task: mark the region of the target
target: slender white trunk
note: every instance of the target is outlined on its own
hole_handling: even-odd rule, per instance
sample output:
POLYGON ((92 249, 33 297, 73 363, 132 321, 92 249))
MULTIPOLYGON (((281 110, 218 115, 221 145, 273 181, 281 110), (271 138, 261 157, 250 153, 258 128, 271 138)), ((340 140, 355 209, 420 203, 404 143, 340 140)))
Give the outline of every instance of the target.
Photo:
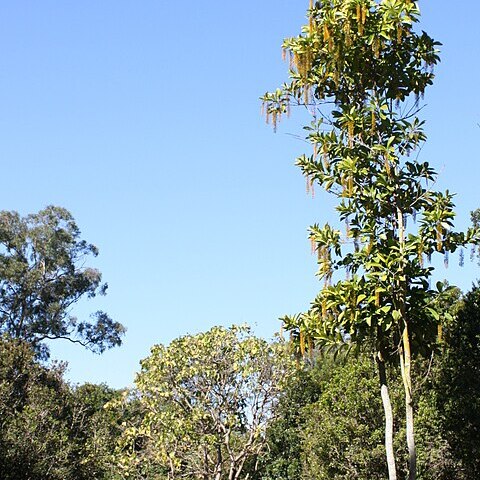
MULTIPOLYGON (((405 394, 406 422, 406 436, 409 458, 408 462, 409 470, 408 480, 416 480, 416 450, 414 436, 414 417, 412 395, 411 370, 411 351, 406 308, 407 280, 403 271, 403 278, 398 283, 399 288, 398 305, 403 322, 402 345, 400 349, 400 362, 402 378, 404 386, 405 394)), ((405 228, 402 211, 397 208, 398 235, 399 239, 400 253, 404 256, 405 240, 405 228)))
POLYGON ((414 435, 414 418, 411 381, 411 357, 409 335, 407 326, 405 326, 403 334, 402 344, 403 346, 400 356, 402 375, 405 393, 406 423, 406 435, 409 457, 408 461, 409 469, 409 473, 408 480, 416 480, 416 449, 414 435))
POLYGON ((385 365, 384 361, 380 353, 377 355, 377 363, 379 371, 379 375, 381 391, 381 395, 385 417, 385 445, 389 480, 397 480, 396 467, 393 446, 393 416, 391 403, 386 378, 385 365))

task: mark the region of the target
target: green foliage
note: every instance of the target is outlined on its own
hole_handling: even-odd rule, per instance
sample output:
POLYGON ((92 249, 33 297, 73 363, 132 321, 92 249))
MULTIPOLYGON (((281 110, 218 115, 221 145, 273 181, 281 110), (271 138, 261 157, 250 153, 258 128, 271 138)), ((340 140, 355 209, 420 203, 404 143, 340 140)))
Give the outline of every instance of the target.
POLYGON ((302 470, 302 453, 303 433, 307 417, 304 412, 304 407, 315 403, 319 398, 322 392, 324 384, 329 380, 333 372, 333 362, 328 356, 312 368, 304 365, 297 369, 284 389, 284 393, 276 408, 274 421, 270 424, 267 430, 268 450, 260 457, 259 473, 252 479, 273 480, 297 480, 301 478, 302 470))
MULTIPOLYGON (((324 480, 344 480, 348 479, 369 480, 387 478, 387 471, 384 459, 383 433, 384 425, 383 415, 379 415, 382 409, 382 403, 378 393, 379 389, 378 380, 375 375, 374 360, 361 357, 357 359, 350 358, 343 364, 337 364, 329 381, 322 384, 322 393, 318 401, 305 408, 302 414, 307 418, 303 433, 302 458, 303 467, 302 478, 324 480)), ((395 407, 401 405, 400 394, 397 388, 393 401, 395 407)))
MULTIPOLYGON (((272 119, 275 128, 283 113, 289 113, 291 106, 301 105, 311 114, 312 120, 305 128, 307 141, 312 147, 312 154, 303 155, 296 160, 310 188, 316 183, 337 199, 338 221, 346 223, 345 234, 337 227, 313 225, 310 230, 311 247, 318 252, 318 275, 325 283, 306 314, 283 318, 285 325, 299 341, 301 353, 306 339, 319 345, 346 342, 377 352, 380 377, 384 378, 384 363, 389 360, 400 364, 406 399, 407 441, 409 452, 409 479, 414 480, 416 475, 416 456, 413 425, 412 353, 425 355, 436 348, 440 314, 437 297, 445 292, 431 289, 430 280, 434 268, 426 264, 435 253, 442 254, 447 264, 449 254, 466 245, 480 243, 480 230, 477 226, 460 233, 453 230, 454 208, 452 193, 433 190, 437 174, 428 162, 420 162, 416 154, 426 138, 422 121, 418 118, 419 100, 433 80, 433 69, 439 60, 436 42, 424 32, 418 33, 415 28, 420 13, 416 2, 409 0, 311 0, 308 14, 309 22, 298 37, 286 39, 283 44, 285 55, 290 57, 290 79, 281 88, 262 97, 268 120, 272 119)), ((387 419, 386 434, 387 458, 390 479, 396 479, 396 468, 390 441, 391 421, 387 387, 383 379, 384 410, 387 419)))
POLYGON ((70 455, 72 451, 68 429, 64 420, 67 415, 66 409, 68 392, 61 379, 62 371, 61 367, 48 370, 37 364, 30 349, 27 344, 2 341, 0 351, 0 413, 1 417, 0 440, 0 478, 7 480, 16 480, 20 478, 39 479, 60 479, 68 477, 70 455))
POLYGON ((281 392, 281 386, 288 378, 289 366, 288 357, 282 344, 271 344, 252 335, 247 327, 215 327, 206 333, 178 338, 167 347, 160 345, 153 346, 150 356, 141 362, 142 368, 136 380, 136 389, 132 393, 133 398, 139 405, 140 417, 129 420, 121 439, 118 457, 120 475, 138 478, 238 479, 245 478, 244 465, 262 452, 265 446, 265 430, 281 392))
MULTIPOLYGON (((449 449, 456 464, 455 477, 460 480, 474 479, 480 470, 480 320, 480 288, 477 284, 462 300, 452 323, 445 329, 445 346, 443 354, 439 360, 434 387, 444 437, 448 440, 449 449)), ((453 478, 446 475, 443 478, 453 478)))
POLYGON ((112 418, 112 413, 104 410, 103 405, 118 394, 105 386, 87 385, 73 389, 63 381, 64 364, 48 368, 38 362, 30 346, 26 342, 0 340, 0 479, 7 480, 27 479, 32 480, 66 480, 109 479, 110 463, 117 435, 119 418, 112 418))
MULTIPOLYGON (((258 474, 252 479, 261 480, 378 479, 386 478, 387 474, 383 459, 383 431, 384 423, 378 391, 379 387, 373 367, 373 360, 361 353, 358 357, 334 358, 332 353, 326 353, 311 366, 304 365, 290 381, 277 408, 275 420, 267 430, 268 452, 262 460, 258 474)), ((415 387, 416 409, 416 431, 418 455, 418 479, 426 480, 474 479, 479 470, 480 392, 479 372, 480 358, 480 287, 475 287, 462 298, 458 289, 450 289, 436 308, 442 310, 441 320, 443 327, 441 349, 429 358, 416 358, 412 372, 415 387)), ((391 386, 391 397, 395 418, 395 453, 400 465, 399 478, 405 478, 406 452, 400 438, 405 430, 405 422, 399 414, 405 407, 401 386, 396 377, 397 369, 392 366, 387 371, 391 386)))
POLYGON ((106 293, 107 285, 101 283, 101 274, 97 269, 83 267, 87 257, 98 253, 96 247, 80 239, 80 232, 71 214, 63 208, 50 206, 37 213, 22 217, 16 212, 0 211, 0 333, 15 339, 22 339, 32 344, 40 355, 48 356, 48 349, 43 340, 61 338, 81 344, 96 352, 121 344, 124 326, 111 320, 106 313, 99 311, 92 315, 94 322, 77 320, 70 312, 71 307, 82 297, 92 298, 106 293))
POLYGON ((128 419, 131 412, 105 408, 106 404, 120 398, 122 393, 103 384, 99 385, 87 383, 70 389, 70 437, 75 449, 72 456, 72 470, 71 479, 97 479, 110 480, 114 478, 113 454, 121 431, 121 424, 128 419))
POLYGON ((297 162, 309 184, 317 183, 338 199, 338 219, 347 225, 345 235, 328 225, 311 227, 310 239, 319 256, 318 276, 324 280, 324 287, 312 304, 307 321, 286 317, 285 322, 288 329, 301 328, 318 342, 344 338, 361 343, 374 337, 382 348, 386 347, 386 339, 396 340, 388 345, 393 349, 402 335, 408 317, 412 347, 419 349, 435 342, 438 316, 431 306, 436 293, 428 287, 432 269, 426 262, 436 251, 446 256, 462 245, 479 240, 478 229, 470 228, 466 234, 452 231, 453 209, 452 194, 432 191, 436 173, 430 165, 412 156, 425 139, 421 121, 415 116, 418 109, 418 98, 433 79, 432 68, 438 62, 437 43, 424 32, 417 34, 414 28, 420 14, 413 1, 334 0, 312 3, 309 13, 309 23, 298 37, 285 39, 283 47, 291 59, 290 82, 274 93, 267 93, 263 98, 268 116, 277 119, 293 105, 305 105, 312 116, 312 123, 305 128, 314 154, 299 157, 297 162), (339 279, 340 270, 346 271, 346 280, 339 279))

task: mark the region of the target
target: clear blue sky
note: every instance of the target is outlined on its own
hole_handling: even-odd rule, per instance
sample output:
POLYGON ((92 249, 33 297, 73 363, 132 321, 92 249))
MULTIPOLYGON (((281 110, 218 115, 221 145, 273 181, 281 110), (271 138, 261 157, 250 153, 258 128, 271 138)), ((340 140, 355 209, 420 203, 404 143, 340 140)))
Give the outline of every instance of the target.
MULTIPOLYGON (((305 195, 304 179, 293 165, 295 156, 302 153, 305 145, 291 134, 301 133, 296 120, 284 122, 275 135, 260 116, 260 95, 285 81, 287 67, 281 60, 281 40, 298 33, 309 1, 275 0, 216 1, 116 0, 49 1, 21 0, 0 3, 0 159, 3 169, 0 208, 30 213, 52 203, 66 207, 73 213, 86 239, 100 247, 100 256, 92 263, 103 272, 110 294, 78 306, 79 316, 101 308, 129 328, 123 346, 96 357, 78 347, 55 343, 52 356, 69 361, 69 378, 75 382, 107 382, 115 388, 131 384, 140 359, 148 355, 150 345, 217 325, 246 322, 256 325, 256 332, 269 338, 279 327, 278 316, 304 310, 317 291, 314 259, 310 254, 306 230, 311 223, 332 220, 330 202, 320 194, 313 200, 305 195)), ((480 206, 479 167, 480 114, 478 32, 480 2, 469 0, 456 4, 446 0, 422 1, 423 28, 444 44, 436 81, 426 97, 425 115, 429 140, 421 155, 441 170, 440 187, 457 192, 458 227, 466 227, 470 210, 480 206)), ((450 269, 438 274, 467 289, 480 271, 471 264, 460 270, 452 258, 450 269)))

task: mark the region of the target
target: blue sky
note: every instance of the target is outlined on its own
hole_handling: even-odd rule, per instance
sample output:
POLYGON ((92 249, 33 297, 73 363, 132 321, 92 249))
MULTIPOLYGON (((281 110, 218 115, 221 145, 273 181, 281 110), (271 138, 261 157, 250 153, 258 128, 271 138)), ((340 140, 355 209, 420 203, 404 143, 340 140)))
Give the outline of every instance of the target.
MULTIPOLYGON (((235 2, 142 0, 22 1, 0 3, 0 159, 3 169, 0 208, 29 213, 54 203, 72 211, 86 239, 100 247, 100 256, 91 263, 100 269, 109 285, 108 296, 79 304, 76 311, 80 317, 101 308, 129 328, 123 346, 98 356, 61 342, 52 346, 53 357, 69 361, 68 377, 74 382, 106 382, 117 388, 131 384, 139 361, 154 343, 167 343, 176 336, 206 329, 216 324, 253 323, 258 334, 270 337, 279 327, 278 316, 305 310, 319 287, 306 235, 308 224, 332 220, 331 202, 319 193, 314 200, 306 196, 304 180, 293 164, 306 145, 296 137, 301 125, 294 119, 283 123, 275 135, 260 116, 260 95, 285 81, 287 67, 281 60, 281 40, 298 33, 309 1, 268 0, 235 2)), ((477 21, 480 16, 480 2, 468 0, 456 7, 446 0, 422 1, 422 28, 444 44, 435 84, 427 94, 425 114, 429 139, 421 154, 441 172, 439 187, 457 192, 458 227, 466 227, 470 210, 480 206, 479 177, 480 102, 477 21)), ((454 258, 447 272, 440 268, 439 276, 467 289, 480 274, 476 264, 459 269, 454 258)))

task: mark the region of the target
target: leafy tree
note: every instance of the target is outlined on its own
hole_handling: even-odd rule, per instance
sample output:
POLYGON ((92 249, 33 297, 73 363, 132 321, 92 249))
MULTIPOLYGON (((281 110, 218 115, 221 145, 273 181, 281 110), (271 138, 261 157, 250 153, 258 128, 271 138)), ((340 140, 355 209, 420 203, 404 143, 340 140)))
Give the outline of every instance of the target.
POLYGON ((406 436, 409 454, 409 480, 416 479, 416 454, 413 419, 412 354, 425 354, 435 346, 440 315, 434 300, 439 293, 429 287, 433 269, 427 262, 435 252, 445 256, 470 242, 479 242, 478 230, 470 229, 465 233, 453 231, 453 195, 432 190, 437 174, 428 162, 421 162, 413 154, 425 140, 422 121, 417 117, 420 98, 433 79, 432 69, 438 61, 437 43, 424 32, 417 33, 414 26, 420 16, 417 4, 410 0, 312 0, 308 13, 309 22, 298 37, 286 39, 283 45, 284 51, 290 58, 290 82, 263 97, 267 117, 275 126, 282 115, 289 112, 291 105, 303 105, 312 116, 311 124, 305 127, 313 154, 300 156, 297 161, 311 189, 317 183, 338 199, 337 210, 340 221, 346 224, 345 234, 329 225, 311 227, 310 238, 318 254, 319 274, 325 285, 306 314, 284 318, 287 329, 294 331, 302 349, 308 339, 317 343, 346 342, 373 349, 376 354, 386 421, 385 440, 389 478, 393 480, 397 475, 392 441, 393 425, 392 409, 387 387, 386 362, 399 362, 405 393, 406 436))
POLYGON ((59 364, 48 367, 40 363, 30 345, 24 341, 0 340, 0 479, 7 480, 27 479, 32 480, 106 480, 112 478, 112 458, 121 423, 127 418, 123 412, 103 409, 106 403, 121 394, 105 386, 88 384, 73 388, 63 380, 64 364, 59 364))
POLYGON ((303 468, 302 464, 303 458, 303 433, 307 419, 303 409, 319 400, 322 393, 325 383, 329 381, 334 370, 334 362, 328 356, 313 365, 299 365, 294 374, 286 385, 275 411, 274 419, 267 428, 266 435, 268 447, 265 453, 261 456, 258 471, 252 475, 252 480, 297 480, 301 478, 303 468))
MULTIPOLYGON (((311 365, 310 361, 292 377, 278 406, 274 421, 267 430, 268 447, 255 480, 340 479, 350 478, 359 480, 384 479, 387 473, 379 446, 383 431, 382 420, 378 413, 381 407, 371 357, 364 354, 334 359, 332 353, 326 352, 311 365)), ((425 480, 473 479, 479 470, 480 392, 479 372, 480 334, 480 287, 476 286, 464 296, 455 288, 436 301, 441 312, 442 334, 441 347, 428 358, 416 360, 412 373, 414 381, 417 413, 416 424, 418 455, 418 479, 425 480)), ((398 371, 395 366, 389 366, 386 371, 392 384, 392 409, 396 416, 404 407, 401 384, 394 381, 398 371)), ((404 459, 406 454, 397 434, 394 444, 396 458, 404 459)), ((401 418, 395 424, 395 431, 399 434, 405 432, 405 423, 401 418)))
POLYGON ((112 480, 114 476, 114 453, 118 439, 121 433, 121 424, 126 421, 133 412, 119 409, 103 408, 109 403, 121 398, 122 392, 111 388, 104 384, 99 385, 87 383, 70 389, 69 409, 70 441, 72 445, 71 468, 71 480, 88 480, 93 479, 112 480))
MULTIPOLYGON (((302 413, 305 419, 305 425, 302 434, 302 478, 321 480, 384 480, 388 474, 384 459, 384 451, 382 447, 383 427, 383 420, 378 414, 382 407, 381 400, 378 396, 378 380, 375 375, 375 360, 361 355, 359 358, 348 357, 345 362, 333 366, 332 376, 322 384, 322 393, 317 401, 305 407, 302 413)), ((398 388, 392 391, 393 410, 398 413, 402 405, 401 392, 398 388)), ((403 457, 403 448, 398 441, 394 443, 397 457, 403 457)), ((401 424, 396 423, 396 432, 400 429, 401 424)))
POLYGON ((0 478, 7 480, 17 480, 21 478, 36 480, 57 480, 69 478, 70 464, 69 460, 72 450, 66 418, 68 407, 68 390, 62 380, 63 366, 47 369, 37 363, 29 345, 22 342, 9 342, 1 341, 0 354, 0 478))
POLYGON ((107 285, 101 283, 101 274, 98 270, 84 266, 87 258, 98 254, 98 249, 80 238, 80 231, 70 213, 63 208, 50 206, 36 213, 22 217, 15 211, 0 211, 0 334, 5 334, 14 339, 22 339, 32 344, 40 355, 48 356, 48 348, 42 341, 49 339, 65 339, 82 345, 96 352, 121 344, 124 328, 121 324, 110 319, 106 313, 99 311, 92 315, 93 321, 78 321, 71 313, 71 307, 82 297, 92 298, 106 293, 107 285))
POLYGON ((154 346, 149 357, 141 362, 142 368, 136 379, 136 389, 132 394, 140 406, 141 416, 129 422, 120 442, 119 459, 119 473, 129 478, 170 479, 183 478, 194 479, 236 480, 250 478, 245 469, 246 462, 255 460, 265 449, 265 431, 281 392, 281 385, 288 378, 289 364, 283 345, 269 343, 252 335, 247 327, 214 327, 209 332, 177 338, 167 347, 160 345, 154 346))
POLYGON ((442 434, 444 449, 436 458, 442 475, 432 476, 431 479, 452 478, 463 480, 475 478, 480 470, 480 325, 480 286, 476 285, 455 306, 456 311, 444 329, 444 338, 443 353, 439 358, 434 370, 434 375, 430 390, 433 401, 439 413, 437 421, 438 427, 442 434))

